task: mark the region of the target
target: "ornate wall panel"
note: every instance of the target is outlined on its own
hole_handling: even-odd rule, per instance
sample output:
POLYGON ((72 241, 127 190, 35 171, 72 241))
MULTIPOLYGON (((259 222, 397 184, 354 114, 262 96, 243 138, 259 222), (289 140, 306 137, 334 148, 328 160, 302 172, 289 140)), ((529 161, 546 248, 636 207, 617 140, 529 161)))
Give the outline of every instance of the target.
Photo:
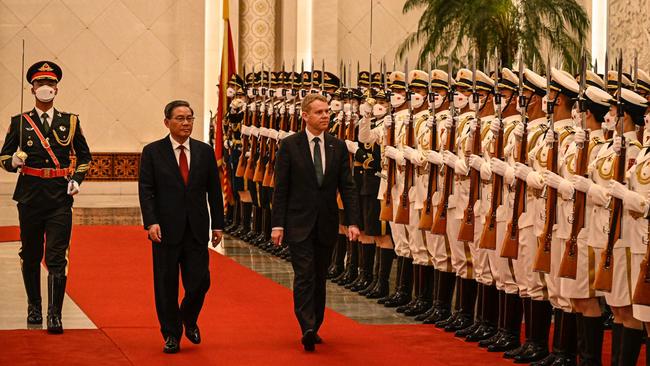
POLYGON ((239 38, 240 48, 239 47, 240 56, 239 60, 242 65, 255 65, 258 69, 262 63, 268 66, 275 67, 274 63, 275 41, 275 0, 240 0, 239 38))
MULTIPOLYGON (((131 181, 138 181, 139 171, 140 153, 110 153, 96 152, 92 154, 93 160, 86 176, 85 181, 114 181, 118 182, 131 181)), ((72 164, 74 166, 74 158, 72 164)))
POLYGON ((639 62, 639 67, 647 71, 650 71, 650 36, 650 0, 609 0, 609 36, 608 45, 610 52, 610 57, 617 48, 622 48, 625 67, 626 71, 633 62, 635 48, 638 52, 639 62))

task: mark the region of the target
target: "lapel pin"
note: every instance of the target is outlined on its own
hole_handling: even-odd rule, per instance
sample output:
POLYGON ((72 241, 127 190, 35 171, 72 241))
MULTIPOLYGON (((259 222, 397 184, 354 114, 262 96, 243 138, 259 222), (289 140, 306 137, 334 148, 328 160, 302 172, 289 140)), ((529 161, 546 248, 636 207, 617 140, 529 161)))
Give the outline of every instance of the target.
POLYGON ((64 132, 66 131, 66 127, 62 125, 59 127, 59 128, 60 131, 64 132))
POLYGON ((27 146, 31 147, 32 145, 33 147, 33 142, 31 139, 27 141, 27 146))

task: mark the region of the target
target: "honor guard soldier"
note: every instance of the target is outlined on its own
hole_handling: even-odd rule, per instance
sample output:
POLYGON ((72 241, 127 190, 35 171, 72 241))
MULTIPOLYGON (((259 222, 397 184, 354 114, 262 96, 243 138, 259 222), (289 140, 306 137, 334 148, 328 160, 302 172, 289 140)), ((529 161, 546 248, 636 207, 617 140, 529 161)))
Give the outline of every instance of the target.
POLYGON ((12 118, 0 155, 1 167, 7 171, 20 173, 13 198, 17 203, 20 225, 21 248, 19 253, 21 260, 21 268, 28 299, 27 324, 42 324, 40 280, 40 265, 45 251, 45 261, 48 271, 48 299, 47 328, 49 333, 58 334, 63 332, 61 314, 67 278, 69 245, 71 236, 73 195, 77 194, 91 162, 91 155, 77 115, 54 109, 54 99, 58 91, 58 84, 62 77, 62 68, 50 61, 40 61, 30 67, 25 75, 32 87, 31 91, 35 96, 35 108, 12 118), (70 158, 72 151, 76 157, 76 166, 72 168, 70 158))
POLYGON ((225 139, 224 143, 227 153, 227 157, 226 161, 230 175, 229 180, 233 183, 234 205, 228 207, 228 217, 231 223, 230 225, 223 228, 225 232, 231 234, 237 229, 241 222, 242 210, 242 203, 240 199, 239 192, 243 190, 243 180, 236 176, 236 172, 239 160, 242 152, 241 129, 244 117, 244 111, 246 104, 246 96, 244 88, 244 81, 239 75, 233 74, 229 82, 227 92, 227 96, 230 101, 228 110, 225 117, 226 122, 223 126, 225 139))

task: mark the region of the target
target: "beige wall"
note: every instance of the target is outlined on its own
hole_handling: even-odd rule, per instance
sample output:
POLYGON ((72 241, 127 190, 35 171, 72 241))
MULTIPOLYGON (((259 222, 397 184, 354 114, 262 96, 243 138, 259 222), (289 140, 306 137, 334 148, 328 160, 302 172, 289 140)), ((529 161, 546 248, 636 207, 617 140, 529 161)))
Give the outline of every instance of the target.
POLYGON ((638 50, 639 67, 650 72, 650 28, 650 0, 609 0, 609 34, 608 45, 611 58, 618 48, 622 48, 623 52, 624 71, 629 71, 630 65, 633 65, 634 51, 638 50))

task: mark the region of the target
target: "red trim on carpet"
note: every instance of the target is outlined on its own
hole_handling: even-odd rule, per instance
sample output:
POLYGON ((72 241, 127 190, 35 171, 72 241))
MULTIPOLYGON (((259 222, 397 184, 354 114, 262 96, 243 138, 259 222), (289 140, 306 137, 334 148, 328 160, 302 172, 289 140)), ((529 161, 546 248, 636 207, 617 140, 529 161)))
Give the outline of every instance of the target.
POLYGON ((20 231, 18 226, 0 226, 0 242, 11 242, 20 241, 20 231))
MULTIPOLYGON (((69 295, 101 330, 116 347, 103 349, 99 355, 117 360, 124 356, 134 365, 161 365, 170 363, 182 365, 277 365, 315 364, 332 365, 368 364, 377 365, 425 364, 433 366, 479 364, 501 365, 512 364, 499 354, 487 352, 430 326, 420 325, 363 325, 328 309, 321 334, 325 341, 313 355, 303 352, 299 340, 299 329, 292 310, 292 296, 290 290, 238 264, 232 260, 212 252, 210 265, 212 282, 199 322, 204 343, 196 346, 183 339, 181 354, 167 356, 161 352, 163 341, 158 329, 153 300, 151 245, 146 239, 146 232, 140 227, 99 227, 79 226, 74 228, 70 262, 69 295)), ((98 351, 75 338, 77 331, 67 331, 62 337, 46 336, 44 331, 0 332, 0 342, 7 342, 12 338, 24 339, 13 343, 3 355, 12 359, 11 364, 27 364, 31 357, 48 357, 49 363, 66 356, 65 364, 82 363, 98 351), (66 346, 62 350, 54 346, 64 339, 66 346)), ((84 342, 98 344, 104 340, 90 331, 84 342)))

